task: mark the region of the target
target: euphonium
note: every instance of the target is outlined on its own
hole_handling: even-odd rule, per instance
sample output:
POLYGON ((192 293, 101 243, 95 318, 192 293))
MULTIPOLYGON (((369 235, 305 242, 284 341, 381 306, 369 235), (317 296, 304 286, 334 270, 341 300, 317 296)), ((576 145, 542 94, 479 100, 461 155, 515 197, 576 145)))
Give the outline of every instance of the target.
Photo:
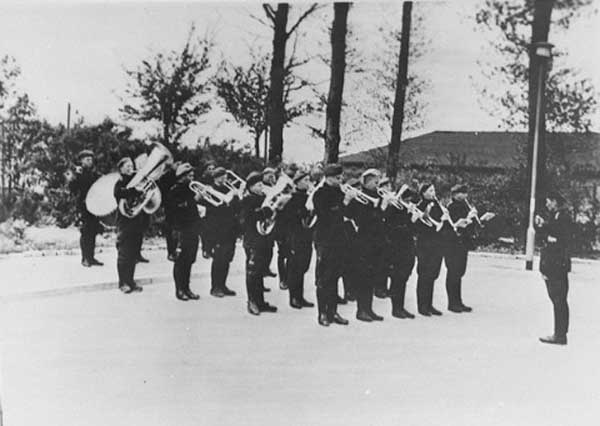
POLYGON ((198 194, 206 201, 212 205, 216 207, 222 205, 227 201, 225 199, 226 195, 216 190, 210 186, 197 181, 193 181, 189 183, 189 187, 194 193, 198 194))
POLYGON ((225 186, 231 190, 229 191, 242 191, 245 187, 245 180, 232 171, 230 170, 226 170, 226 177, 225 186))
POLYGON ((257 232, 261 235, 269 235, 274 228, 276 220, 277 212, 276 207, 279 201, 280 196, 285 194, 295 187, 293 180, 283 173, 274 185, 270 187, 263 202, 262 207, 266 207, 274 211, 271 217, 261 221, 258 221, 256 225, 257 232))
POLYGON ((146 162, 138 171, 128 184, 126 188, 136 188, 141 194, 130 199, 121 199, 118 206, 120 212, 125 216, 131 218, 135 217, 143 210, 148 214, 152 214, 157 211, 160 206, 162 199, 161 192, 155 182, 163 173, 165 163, 172 158, 171 154, 168 149, 159 143, 155 143, 155 146, 148 157, 146 162))
POLYGON ((354 199, 358 202, 365 205, 369 204, 373 204, 374 207, 376 207, 380 199, 369 196, 360 190, 351 186, 347 184, 340 184, 340 190, 345 194, 351 194, 354 199))

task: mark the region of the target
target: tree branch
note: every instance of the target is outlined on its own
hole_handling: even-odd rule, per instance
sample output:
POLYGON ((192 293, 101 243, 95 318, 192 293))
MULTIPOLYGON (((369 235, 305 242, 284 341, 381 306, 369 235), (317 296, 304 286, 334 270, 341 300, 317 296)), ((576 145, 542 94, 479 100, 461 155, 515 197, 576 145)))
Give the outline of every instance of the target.
POLYGON ((275 13, 271 5, 267 4, 263 4, 262 6, 268 18, 274 23, 275 21, 275 13))
POLYGON ((286 39, 297 29, 301 22, 305 19, 311 14, 316 11, 319 7, 317 3, 313 3, 298 19, 296 22, 290 29, 286 34, 286 39))

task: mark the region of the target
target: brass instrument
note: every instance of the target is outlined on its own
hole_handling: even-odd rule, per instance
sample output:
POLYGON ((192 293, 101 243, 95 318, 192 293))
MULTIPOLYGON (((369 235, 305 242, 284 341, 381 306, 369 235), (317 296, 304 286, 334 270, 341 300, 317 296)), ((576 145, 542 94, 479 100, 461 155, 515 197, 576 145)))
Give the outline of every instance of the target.
POLYGON ((197 181, 193 181, 189 183, 189 187, 194 193, 198 194, 206 201, 212 205, 217 207, 227 202, 225 199, 226 195, 216 190, 210 186, 197 181))
POLYGON ((305 206, 310 215, 302 219, 302 223, 304 227, 308 229, 313 228, 317 221, 317 217, 314 211, 314 195, 320 188, 324 186, 326 179, 322 178, 320 182, 317 185, 310 189, 305 206))
POLYGON ((476 223, 481 227, 483 225, 479 217, 478 218, 478 213, 474 206, 473 206, 469 203, 468 199, 465 198, 465 203, 467 206, 469 210, 469 212, 467 216, 467 219, 471 221, 473 219, 475 219, 476 223))
POLYGON ((85 202, 88 211, 99 218, 100 222, 107 228, 114 228, 116 221, 117 203, 114 196, 114 189, 115 185, 120 178, 119 172, 113 172, 102 176, 94 182, 88 191, 85 202))
POLYGON ((266 196, 261 207, 265 208, 266 207, 274 211, 273 215, 269 218, 257 222, 256 227, 258 233, 264 236, 269 235, 273 230, 276 222, 277 212, 276 208, 282 195, 286 194, 295 187, 293 180, 289 176, 282 174, 278 179, 276 183, 266 191, 266 196))
POLYGON ((340 184, 340 190, 345 194, 349 194, 358 202, 364 205, 371 204, 376 208, 379 201, 379 198, 372 197, 366 194, 362 191, 347 184, 340 184))
POLYGON ((244 179, 243 179, 231 170, 226 170, 226 177, 225 186, 229 188, 231 192, 232 191, 243 192, 246 184, 244 179))
POLYGON ((160 190, 156 184, 155 180, 159 178, 164 171, 164 166, 166 162, 172 159, 171 154, 168 149, 159 143, 155 143, 155 146, 148 157, 145 163, 138 171, 128 184, 126 188, 136 188, 141 194, 130 199, 121 199, 118 205, 119 211, 125 216, 131 218, 135 217, 143 210, 148 214, 152 214, 156 212, 160 206, 162 199, 160 190))

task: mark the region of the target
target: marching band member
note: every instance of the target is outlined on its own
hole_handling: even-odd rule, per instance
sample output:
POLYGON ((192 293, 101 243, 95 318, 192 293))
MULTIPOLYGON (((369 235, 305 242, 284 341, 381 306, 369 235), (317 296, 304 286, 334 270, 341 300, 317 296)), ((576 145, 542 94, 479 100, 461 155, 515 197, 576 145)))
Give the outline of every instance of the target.
POLYGON ((382 321, 383 317, 373 312, 373 293, 375 284, 380 278, 384 269, 383 253, 385 237, 384 232, 381 199, 377 192, 380 176, 378 169, 368 169, 362 173, 360 180, 363 193, 373 201, 359 202, 356 198, 351 201, 349 207, 350 214, 348 216, 355 220, 358 228, 357 239, 357 244, 360 250, 358 260, 360 271, 360 276, 357 282, 357 312, 355 317, 359 320, 368 322, 375 321, 382 321))
MULTIPOLYGON (((273 277, 278 276, 270 269, 270 265, 273 257, 273 253, 275 232, 268 236, 267 243, 265 265, 264 276, 273 277)), ((277 170, 271 167, 266 167, 262 173, 262 177, 263 187, 270 187, 274 186, 277 181, 277 170)), ((268 288, 264 288, 265 293, 271 290, 268 288)))
MULTIPOLYGON (((360 277, 360 266, 359 261, 360 247, 358 243, 357 233, 358 229, 355 221, 349 218, 344 218, 344 230, 347 243, 347 248, 344 257, 344 263, 342 277, 344 292, 344 297, 338 297, 338 304, 345 304, 349 301, 356 301, 357 287, 360 277)), ((346 185, 357 187, 361 184, 357 178, 351 178, 346 181, 346 185)))
MULTIPOLYGON (((119 279, 119 287, 122 292, 127 293, 134 291, 142 291, 142 287, 138 286, 134 280, 135 270, 144 230, 146 212, 142 211, 134 217, 130 218, 122 214, 119 208, 117 210, 117 248, 118 252, 117 261, 117 268, 119 279)), ((139 194, 138 188, 127 188, 127 185, 134 176, 134 164, 130 157, 124 157, 118 162, 117 167, 121 177, 116 183, 114 189, 114 196, 118 205, 121 199, 127 199, 135 196, 139 194)))
MULTIPOLYGON (((262 187, 262 175, 257 172, 251 172, 246 179, 247 194, 242 201, 242 215, 243 243, 246 254, 246 285, 248 301, 247 309, 250 314, 258 315, 262 312, 276 312, 277 308, 265 302, 264 297, 264 272, 266 267, 269 237, 260 234, 257 229, 257 222, 272 217, 275 212, 269 208, 262 206, 265 197, 262 187)), ((281 198, 275 208, 282 208, 285 198, 281 198)))
POLYGON ((351 200, 351 195, 343 193, 340 189, 343 169, 339 164, 330 164, 324 167, 325 182, 323 186, 317 190, 314 196, 314 204, 317 221, 315 226, 314 239, 317 259, 316 264, 316 278, 318 314, 318 323, 323 326, 328 326, 332 323, 347 325, 349 321, 337 314, 337 283, 343 271, 343 255, 346 245, 346 240, 344 232, 344 217, 347 207, 351 200))
POLYGON ((68 170, 65 175, 69 188, 75 195, 78 212, 78 221, 80 224, 80 245, 82 257, 81 262, 83 266, 88 267, 95 265, 103 266, 103 263, 97 260, 94 255, 96 235, 102 232, 103 228, 98 218, 88 211, 85 202, 89 190, 93 183, 99 178, 99 174, 93 169, 94 153, 89 150, 82 150, 77 157, 81 165, 75 168, 75 172, 68 170))
POLYGON ((287 259, 287 275, 286 282, 289 290, 290 306, 297 309, 305 307, 313 307, 314 304, 304 299, 304 276, 310 265, 312 250, 312 231, 307 225, 306 221, 309 215, 306 205, 310 183, 310 176, 308 172, 298 170, 293 179, 295 186, 295 191, 293 192, 290 200, 283 209, 281 214, 285 219, 285 229, 280 229, 287 237, 286 243, 289 248, 289 256, 287 259))
POLYGON ((568 274, 571 270, 571 263, 569 247, 571 236, 572 223, 569 217, 565 199, 557 192, 551 192, 546 197, 545 203, 548 214, 547 220, 537 215, 534 220, 540 239, 543 243, 540 256, 540 271, 546 284, 548 295, 553 304, 554 318, 554 335, 538 339, 543 343, 567 345, 567 336, 569 325, 569 308, 567 299, 569 286, 568 274))
MULTIPOLYGON (((202 183, 206 185, 212 185, 213 182, 212 177, 213 172, 217 166, 215 161, 210 160, 205 163, 203 171, 199 180, 202 183)), ((202 256, 206 259, 210 259, 210 253, 204 249, 204 237, 206 230, 205 218, 200 218, 199 225, 199 232, 200 242, 202 249, 202 256)), ((198 203, 206 208, 209 203, 205 203, 203 199, 198 203)))
POLYGON ((476 228, 482 226, 485 222, 493 217, 493 214, 489 213, 484 214, 481 219, 477 217, 477 211, 470 206, 467 200, 467 189, 466 185, 458 184, 451 188, 453 200, 448 207, 451 220, 455 223, 457 232, 450 234, 444 255, 444 261, 447 269, 446 286, 448 301, 448 310, 456 313, 467 312, 471 312, 472 308, 464 304, 462 298, 462 278, 466 271, 468 251, 474 248, 474 240, 476 228))
MULTIPOLYGON (((216 297, 235 296, 235 292, 227 287, 226 282, 230 264, 234 257, 236 241, 239 233, 239 223, 237 218, 240 207, 241 194, 232 194, 231 200, 218 206, 207 204, 205 244, 204 248, 212 258, 211 273, 211 289, 210 294, 216 297)), ((224 195, 229 194, 230 189, 225 184, 227 177, 227 170, 222 167, 217 167, 212 174, 213 188, 224 195)))
MULTIPOLYGON (((163 207, 165 215, 165 218, 163 223, 161 229, 166 241, 167 254, 167 258, 170 262, 175 260, 175 255, 176 243, 173 237, 173 214, 168 203, 163 203, 163 207)), ((167 168, 164 174, 158 179, 157 184, 162 194, 166 196, 171 187, 176 183, 176 172, 177 168, 180 164, 180 162, 174 162, 170 164, 167 164, 167 168)))
MULTIPOLYGON (((283 213, 278 219, 273 234, 274 239, 277 244, 277 266, 279 278, 279 286, 281 290, 288 290, 287 278, 288 272, 287 273, 288 260, 291 255, 290 250, 289 237, 287 234, 288 225, 286 221, 292 219, 283 213)), ((289 178, 293 180, 298 169, 298 167, 295 163, 291 163, 284 166, 282 172, 286 174, 289 178)))
POLYGON ((440 311, 432 306, 434 283, 439 275, 444 251, 443 245, 454 232, 445 215, 441 205, 436 200, 435 186, 431 183, 422 183, 419 192, 422 199, 417 208, 423 212, 426 219, 432 221, 431 226, 427 226, 422 222, 417 222, 417 240, 416 247, 418 263, 417 268, 418 279, 417 284, 417 297, 418 311, 422 316, 443 315, 440 311), (440 224, 440 229, 436 229, 436 223, 440 224))
MULTIPOLYGON (((404 305, 406 288, 406 284, 414 268, 416 252, 415 245, 415 230, 414 215, 406 208, 398 209, 390 203, 384 211, 386 246, 386 256, 385 281, 389 275, 390 281, 389 295, 392 303, 392 316, 403 319, 407 318, 414 319, 414 315, 405 309, 404 305)), ((400 195, 405 205, 414 206, 418 196, 416 192, 406 188, 400 195)), ((383 190, 392 191, 388 181, 379 185, 383 190)))
POLYGON ((177 167, 175 176, 177 180, 170 190, 167 196, 167 202, 173 217, 173 234, 176 245, 174 257, 173 274, 176 292, 176 298, 183 301, 199 299, 199 296, 191 291, 190 282, 191 268, 196 259, 199 242, 199 222, 200 216, 197 204, 201 200, 201 195, 192 191, 189 184, 194 178, 193 167, 188 163, 183 163, 177 167))

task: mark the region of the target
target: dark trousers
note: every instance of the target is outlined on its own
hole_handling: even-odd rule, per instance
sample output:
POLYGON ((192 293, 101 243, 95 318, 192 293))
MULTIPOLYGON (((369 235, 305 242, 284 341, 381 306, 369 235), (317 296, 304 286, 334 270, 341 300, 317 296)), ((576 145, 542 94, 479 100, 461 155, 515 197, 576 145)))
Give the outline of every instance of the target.
POLYGON ((173 267, 173 275, 176 291, 190 292, 190 282, 191 268, 196 260, 199 242, 199 237, 197 233, 190 229, 178 230, 173 231, 173 238, 176 243, 176 250, 175 248, 176 258, 173 267))
POLYGON ((567 334, 569 326, 569 308, 567 300, 569 286, 567 273, 564 273, 564 275, 556 277, 549 277, 545 280, 548 293, 553 305, 554 315, 554 335, 557 337, 565 337, 567 334))
POLYGON ((135 229, 118 230, 116 246, 118 252, 117 261, 117 270, 119 278, 119 285, 127 285, 131 286, 135 285, 134 278, 136 265, 143 236, 143 231, 135 229))
POLYGON ((290 243, 285 239, 278 239, 277 242, 278 253, 277 260, 277 265, 279 278, 281 282, 286 282, 287 274, 287 269, 288 265, 287 265, 290 254, 290 243))
POLYGON ((264 275, 267 251, 266 241, 262 243, 250 245, 244 244, 244 248, 246 255, 246 286, 248 301, 257 304, 259 307, 265 303, 264 296, 264 275))
POLYGON ((415 262, 415 251, 414 247, 407 247, 396 252, 393 257, 389 272, 390 280, 390 287, 389 291, 392 303, 392 307, 395 309, 404 309, 405 296, 406 288, 406 284, 413 270, 415 262))
POLYGON ((270 267, 273 256, 274 248, 274 241, 273 237, 269 236, 268 236, 266 240, 266 244, 264 250, 265 251, 264 256, 264 262, 263 260, 264 266, 264 274, 265 274, 270 271, 270 267))
POLYGON ((359 251, 356 245, 355 241, 351 241, 347 250, 345 250, 343 267, 342 278, 345 298, 351 295, 356 296, 356 290, 358 285, 360 272, 359 257, 359 251))
POLYGON ((235 240, 217 242, 214 247, 213 251, 211 269, 211 290, 224 289, 226 288, 226 283, 231 261, 233 260, 235 249, 235 240))
POLYGON ((358 257, 359 273, 355 288, 357 299, 357 311, 361 312, 372 312, 373 298, 373 294, 376 284, 382 280, 385 275, 384 270, 385 266, 385 262, 383 258, 383 250, 378 248, 370 247, 365 244, 362 251, 358 257))
POLYGON ((290 300, 304 300, 304 276, 310 265, 312 254, 312 244, 311 240, 296 240, 292 236, 291 248, 287 262, 287 277, 286 282, 288 286, 290 300))
POLYGON ((457 244, 446 244, 444 252, 444 261, 447 269, 446 286, 449 307, 459 307, 463 305, 462 296, 462 278, 466 271, 468 254, 468 250, 464 244, 459 243, 457 244))
POLYGON ((94 257, 96 241, 96 236, 99 232, 100 228, 99 220, 95 217, 89 214, 87 214, 82 220, 80 231, 80 245, 82 257, 82 261, 91 261, 94 257))
POLYGON ((315 282, 317 287, 316 291, 318 310, 319 315, 324 313, 331 320, 337 312, 337 283, 342 274, 343 268, 343 247, 335 246, 328 246, 319 244, 315 244, 317 260, 316 261, 316 277, 315 282))
POLYGON ((176 247, 176 243, 175 239, 173 235, 173 226, 166 221, 162 225, 162 231, 164 238, 165 236, 167 252, 168 256, 173 256, 175 252, 176 247))
POLYGON ((443 248, 440 241, 434 240, 417 240, 416 246, 418 263, 417 268, 418 277, 417 284, 417 303, 419 311, 426 311, 432 307, 434 284, 439 275, 443 257, 443 248))

